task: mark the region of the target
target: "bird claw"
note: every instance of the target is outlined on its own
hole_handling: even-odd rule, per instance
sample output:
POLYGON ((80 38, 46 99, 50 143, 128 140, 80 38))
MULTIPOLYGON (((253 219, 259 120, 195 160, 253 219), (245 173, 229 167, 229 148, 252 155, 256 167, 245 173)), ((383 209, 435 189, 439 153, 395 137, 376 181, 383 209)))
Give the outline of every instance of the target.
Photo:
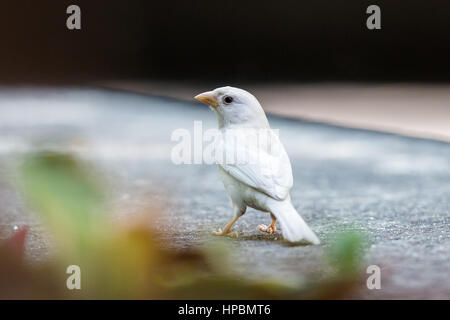
POLYGON ((230 233, 226 234, 227 237, 234 238, 238 238, 238 233, 235 231, 231 232, 228 232, 230 233))
POLYGON ((276 232, 276 227, 273 225, 265 226, 267 225, 262 224, 258 226, 257 229, 262 232, 266 232, 267 233, 272 234, 276 232))
POLYGON ((218 236, 226 236, 232 238, 236 238, 238 237, 238 233, 234 231, 234 232, 223 233, 225 232, 220 228, 217 230, 213 230, 212 233, 213 235, 218 236))

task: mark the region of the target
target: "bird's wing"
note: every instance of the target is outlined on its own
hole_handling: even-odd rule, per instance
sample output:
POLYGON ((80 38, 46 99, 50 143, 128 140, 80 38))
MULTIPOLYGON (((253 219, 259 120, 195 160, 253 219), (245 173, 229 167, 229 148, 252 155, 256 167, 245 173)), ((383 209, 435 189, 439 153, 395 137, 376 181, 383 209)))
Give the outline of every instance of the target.
POLYGON ((242 135, 239 137, 240 143, 234 145, 221 144, 225 157, 231 153, 235 154, 241 152, 240 155, 244 155, 244 161, 235 161, 219 163, 223 170, 239 181, 277 200, 282 200, 286 198, 293 183, 292 171, 290 162, 287 154, 278 138, 272 136, 272 147, 268 149, 264 147, 255 147, 248 143, 248 136, 244 137, 242 135))

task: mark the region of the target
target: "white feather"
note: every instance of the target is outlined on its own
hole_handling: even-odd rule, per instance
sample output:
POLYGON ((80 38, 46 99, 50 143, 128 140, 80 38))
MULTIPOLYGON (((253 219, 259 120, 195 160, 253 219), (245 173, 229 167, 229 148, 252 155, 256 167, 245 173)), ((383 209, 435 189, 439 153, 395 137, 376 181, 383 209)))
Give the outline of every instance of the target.
POLYGON ((277 200, 282 200, 287 197, 293 184, 292 170, 288 156, 277 136, 276 136, 269 127, 266 131, 271 143, 263 146, 252 147, 252 142, 258 139, 257 135, 264 135, 261 129, 255 130, 245 130, 245 134, 241 131, 237 129, 228 129, 226 135, 228 139, 233 139, 236 135, 235 144, 230 144, 222 141, 218 147, 222 149, 224 160, 234 157, 235 163, 228 163, 225 161, 219 164, 223 170, 241 182, 277 200), (237 155, 244 155, 244 162, 238 162, 237 155))

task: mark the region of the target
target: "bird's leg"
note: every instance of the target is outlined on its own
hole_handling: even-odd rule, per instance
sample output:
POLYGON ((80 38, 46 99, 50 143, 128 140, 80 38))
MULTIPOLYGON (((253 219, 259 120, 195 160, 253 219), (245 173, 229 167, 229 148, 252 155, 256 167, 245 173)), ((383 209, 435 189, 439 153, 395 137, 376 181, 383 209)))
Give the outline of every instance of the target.
POLYGON ((271 234, 276 232, 276 222, 277 220, 275 216, 271 213, 270 213, 272 220, 271 224, 268 226, 267 226, 263 224, 258 226, 257 229, 263 232, 267 232, 267 233, 271 234))
POLYGON ((245 213, 245 209, 243 210, 238 211, 239 213, 235 215, 235 217, 225 226, 223 230, 221 229, 212 232, 213 235, 220 236, 228 236, 233 238, 237 238, 238 236, 237 232, 230 232, 230 230, 233 224, 245 213))
POLYGON ((239 216, 235 216, 224 228, 223 230, 221 229, 212 232, 214 236, 215 235, 220 236, 225 236, 227 235, 231 237, 237 237, 237 234, 235 235, 234 236, 235 232, 231 233, 230 234, 230 230, 233 224, 238 220, 239 216))

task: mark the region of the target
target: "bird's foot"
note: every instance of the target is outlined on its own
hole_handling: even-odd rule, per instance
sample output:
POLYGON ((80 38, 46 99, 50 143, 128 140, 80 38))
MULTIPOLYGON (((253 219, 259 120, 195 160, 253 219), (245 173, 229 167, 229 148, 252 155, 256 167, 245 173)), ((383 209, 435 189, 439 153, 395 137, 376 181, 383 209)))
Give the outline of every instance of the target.
POLYGON ((272 234, 276 232, 276 227, 275 225, 271 225, 267 226, 263 224, 262 224, 257 227, 257 229, 260 231, 265 232, 271 234, 272 234))
POLYGON ((231 231, 226 232, 220 228, 217 230, 212 231, 212 234, 216 236, 225 236, 233 238, 237 238, 238 237, 238 233, 236 232, 229 232, 231 231))

